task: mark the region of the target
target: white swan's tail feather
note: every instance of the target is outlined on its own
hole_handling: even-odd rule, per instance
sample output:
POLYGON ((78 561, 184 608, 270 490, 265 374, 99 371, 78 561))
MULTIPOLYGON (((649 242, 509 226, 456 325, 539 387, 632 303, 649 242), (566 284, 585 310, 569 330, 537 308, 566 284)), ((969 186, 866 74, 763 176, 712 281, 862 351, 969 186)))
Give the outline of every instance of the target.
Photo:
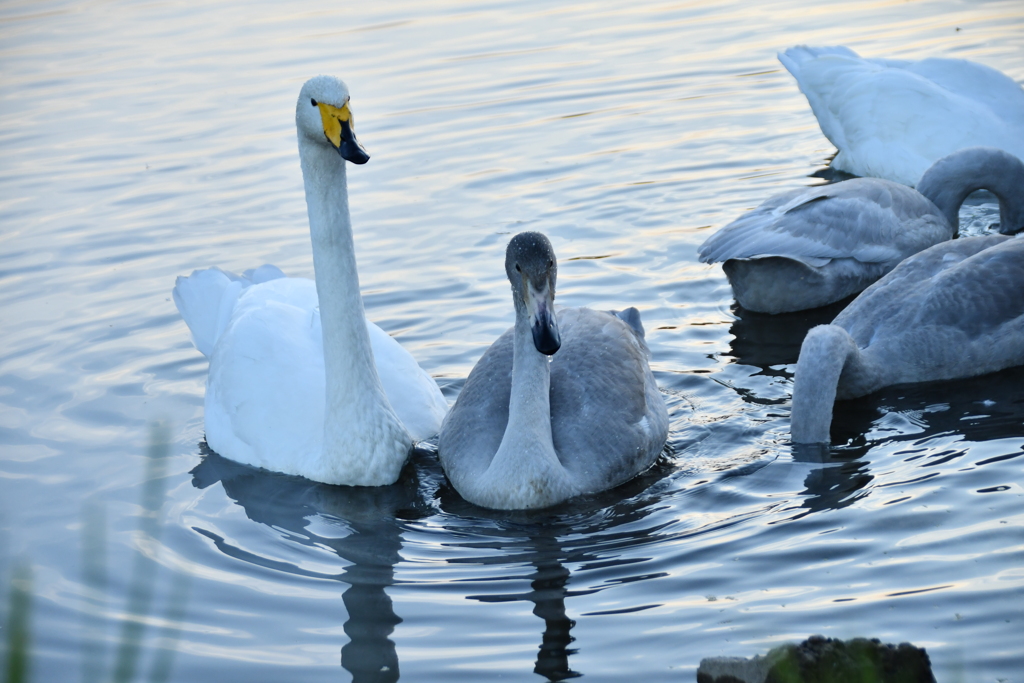
POLYGON ((830 46, 812 47, 804 45, 798 45, 781 52, 776 56, 789 72, 799 81, 800 77, 798 72, 805 63, 825 55, 837 55, 855 58, 859 57, 855 52, 843 46, 830 46))
POLYGON ((283 277, 284 273, 274 266, 268 264, 247 271, 241 276, 215 268, 194 271, 189 277, 177 277, 173 293, 175 304, 190 330, 195 347, 206 356, 210 356, 220 335, 226 327, 242 291, 252 285, 283 277))

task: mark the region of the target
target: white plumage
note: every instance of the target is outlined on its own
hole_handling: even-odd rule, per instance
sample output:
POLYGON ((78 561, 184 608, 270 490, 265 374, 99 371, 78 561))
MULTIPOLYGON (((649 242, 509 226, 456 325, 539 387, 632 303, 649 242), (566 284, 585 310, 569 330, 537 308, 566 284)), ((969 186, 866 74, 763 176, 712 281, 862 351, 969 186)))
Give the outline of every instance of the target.
POLYGON ((883 178, 914 187, 932 163, 959 149, 974 146, 998 147, 1024 159, 1024 90, 1013 79, 990 67, 960 59, 931 58, 920 61, 884 59, 864 59, 846 47, 815 47, 797 46, 778 54, 779 59, 796 80, 807 99, 823 133, 839 149, 831 167, 856 175, 883 178))
POLYGON ((263 266, 238 277, 213 267, 177 280, 173 299, 191 331, 196 346, 210 361, 205 400, 206 439, 212 450, 232 460, 331 484, 380 485, 395 482, 414 441, 428 438, 438 432, 448 406, 435 382, 393 338, 365 319, 359 289, 347 202, 345 159, 361 163, 368 159, 352 133, 347 90, 339 80, 321 75, 305 84, 298 100, 296 118, 317 279, 287 278, 275 266, 263 266))

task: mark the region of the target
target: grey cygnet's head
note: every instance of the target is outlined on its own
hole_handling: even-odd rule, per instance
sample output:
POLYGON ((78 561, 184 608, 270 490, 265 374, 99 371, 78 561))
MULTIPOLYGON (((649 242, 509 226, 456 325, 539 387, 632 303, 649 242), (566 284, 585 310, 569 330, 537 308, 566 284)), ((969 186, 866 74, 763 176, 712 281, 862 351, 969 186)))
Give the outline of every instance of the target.
POLYGON ((505 270, 511 284, 518 318, 528 316, 536 349, 546 355, 551 355, 558 351, 561 343, 553 306, 557 273, 557 263, 551 243, 545 235, 535 232, 524 232, 513 237, 506 250, 505 270))

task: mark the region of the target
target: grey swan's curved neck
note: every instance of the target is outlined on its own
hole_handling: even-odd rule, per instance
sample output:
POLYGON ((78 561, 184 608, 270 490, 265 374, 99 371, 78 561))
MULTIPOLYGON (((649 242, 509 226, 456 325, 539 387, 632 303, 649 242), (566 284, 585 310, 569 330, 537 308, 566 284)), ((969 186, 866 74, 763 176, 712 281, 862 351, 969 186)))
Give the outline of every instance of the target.
POLYGON ((973 147, 960 150, 937 161, 926 171, 917 185, 917 190, 937 206, 956 233, 959 227, 959 208, 970 193, 983 188, 991 192, 999 199, 1000 213, 1000 233, 1011 234, 1024 229, 1024 162, 999 148, 973 147))
POLYGON ((877 370, 863 355, 853 339, 845 329, 836 325, 820 325, 810 330, 802 343, 795 376, 791 408, 791 442, 802 444, 829 444, 834 401, 837 397, 840 378, 844 376, 851 390, 842 392, 852 397, 870 393, 876 383, 877 370))

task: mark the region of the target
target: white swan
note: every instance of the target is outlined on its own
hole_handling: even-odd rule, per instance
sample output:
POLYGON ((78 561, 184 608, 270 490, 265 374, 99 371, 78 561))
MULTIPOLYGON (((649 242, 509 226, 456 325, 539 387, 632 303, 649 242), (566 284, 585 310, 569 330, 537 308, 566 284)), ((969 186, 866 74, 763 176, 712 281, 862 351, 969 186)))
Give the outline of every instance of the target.
POLYGON ((959 227, 958 211, 965 198, 976 189, 986 189, 998 196, 1000 208, 1000 232, 1011 233, 1024 229, 1024 162, 999 149, 978 147, 956 151, 931 165, 916 190, 892 181, 874 178, 857 178, 834 184, 796 190, 773 197, 712 235, 697 249, 700 260, 707 263, 721 262, 737 301, 747 310, 775 314, 825 306, 862 290, 912 254, 956 235, 959 227))
POLYGON ((173 296, 198 348, 210 361, 205 401, 206 438, 211 449, 232 460, 329 484, 384 485, 395 482, 414 441, 436 434, 448 406, 434 381, 398 343, 365 318, 359 287, 347 198, 346 159, 360 165, 370 158, 355 139, 347 87, 337 78, 318 75, 302 87, 296 109, 296 124, 311 234, 316 281, 286 277, 273 266, 265 266, 240 278, 214 268, 177 280, 173 296))
POLYGON ((1024 363, 1024 238, 990 235, 946 241, 911 257, 856 298, 831 324, 812 328, 803 341, 796 370, 791 413, 791 435, 794 443, 828 443, 834 400, 860 397, 888 385, 976 376, 1024 363))
POLYGON ((914 187, 926 169, 939 159, 959 149, 972 146, 993 146, 1024 159, 1024 91, 1018 83, 995 69, 965 60, 933 58, 918 61, 863 59, 846 47, 816 47, 797 46, 778 54, 778 58, 794 77, 808 101, 823 133, 839 151, 830 166, 858 176, 880 177, 914 187))
POLYGON ((494 509, 544 508, 577 495, 612 488, 646 469, 659 457, 668 436, 668 411, 649 367, 649 355, 638 311, 634 308, 615 314, 583 308, 562 309, 555 315, 553 307, 557 269, 553 249, 544 234, 526 232, 515 236, 507 247, 505 269, 511 284, 516 313, 516 325, 497 339, 478 361, 441 429, 438 451, 442 466, 455 489, 470 502, 494 509))

